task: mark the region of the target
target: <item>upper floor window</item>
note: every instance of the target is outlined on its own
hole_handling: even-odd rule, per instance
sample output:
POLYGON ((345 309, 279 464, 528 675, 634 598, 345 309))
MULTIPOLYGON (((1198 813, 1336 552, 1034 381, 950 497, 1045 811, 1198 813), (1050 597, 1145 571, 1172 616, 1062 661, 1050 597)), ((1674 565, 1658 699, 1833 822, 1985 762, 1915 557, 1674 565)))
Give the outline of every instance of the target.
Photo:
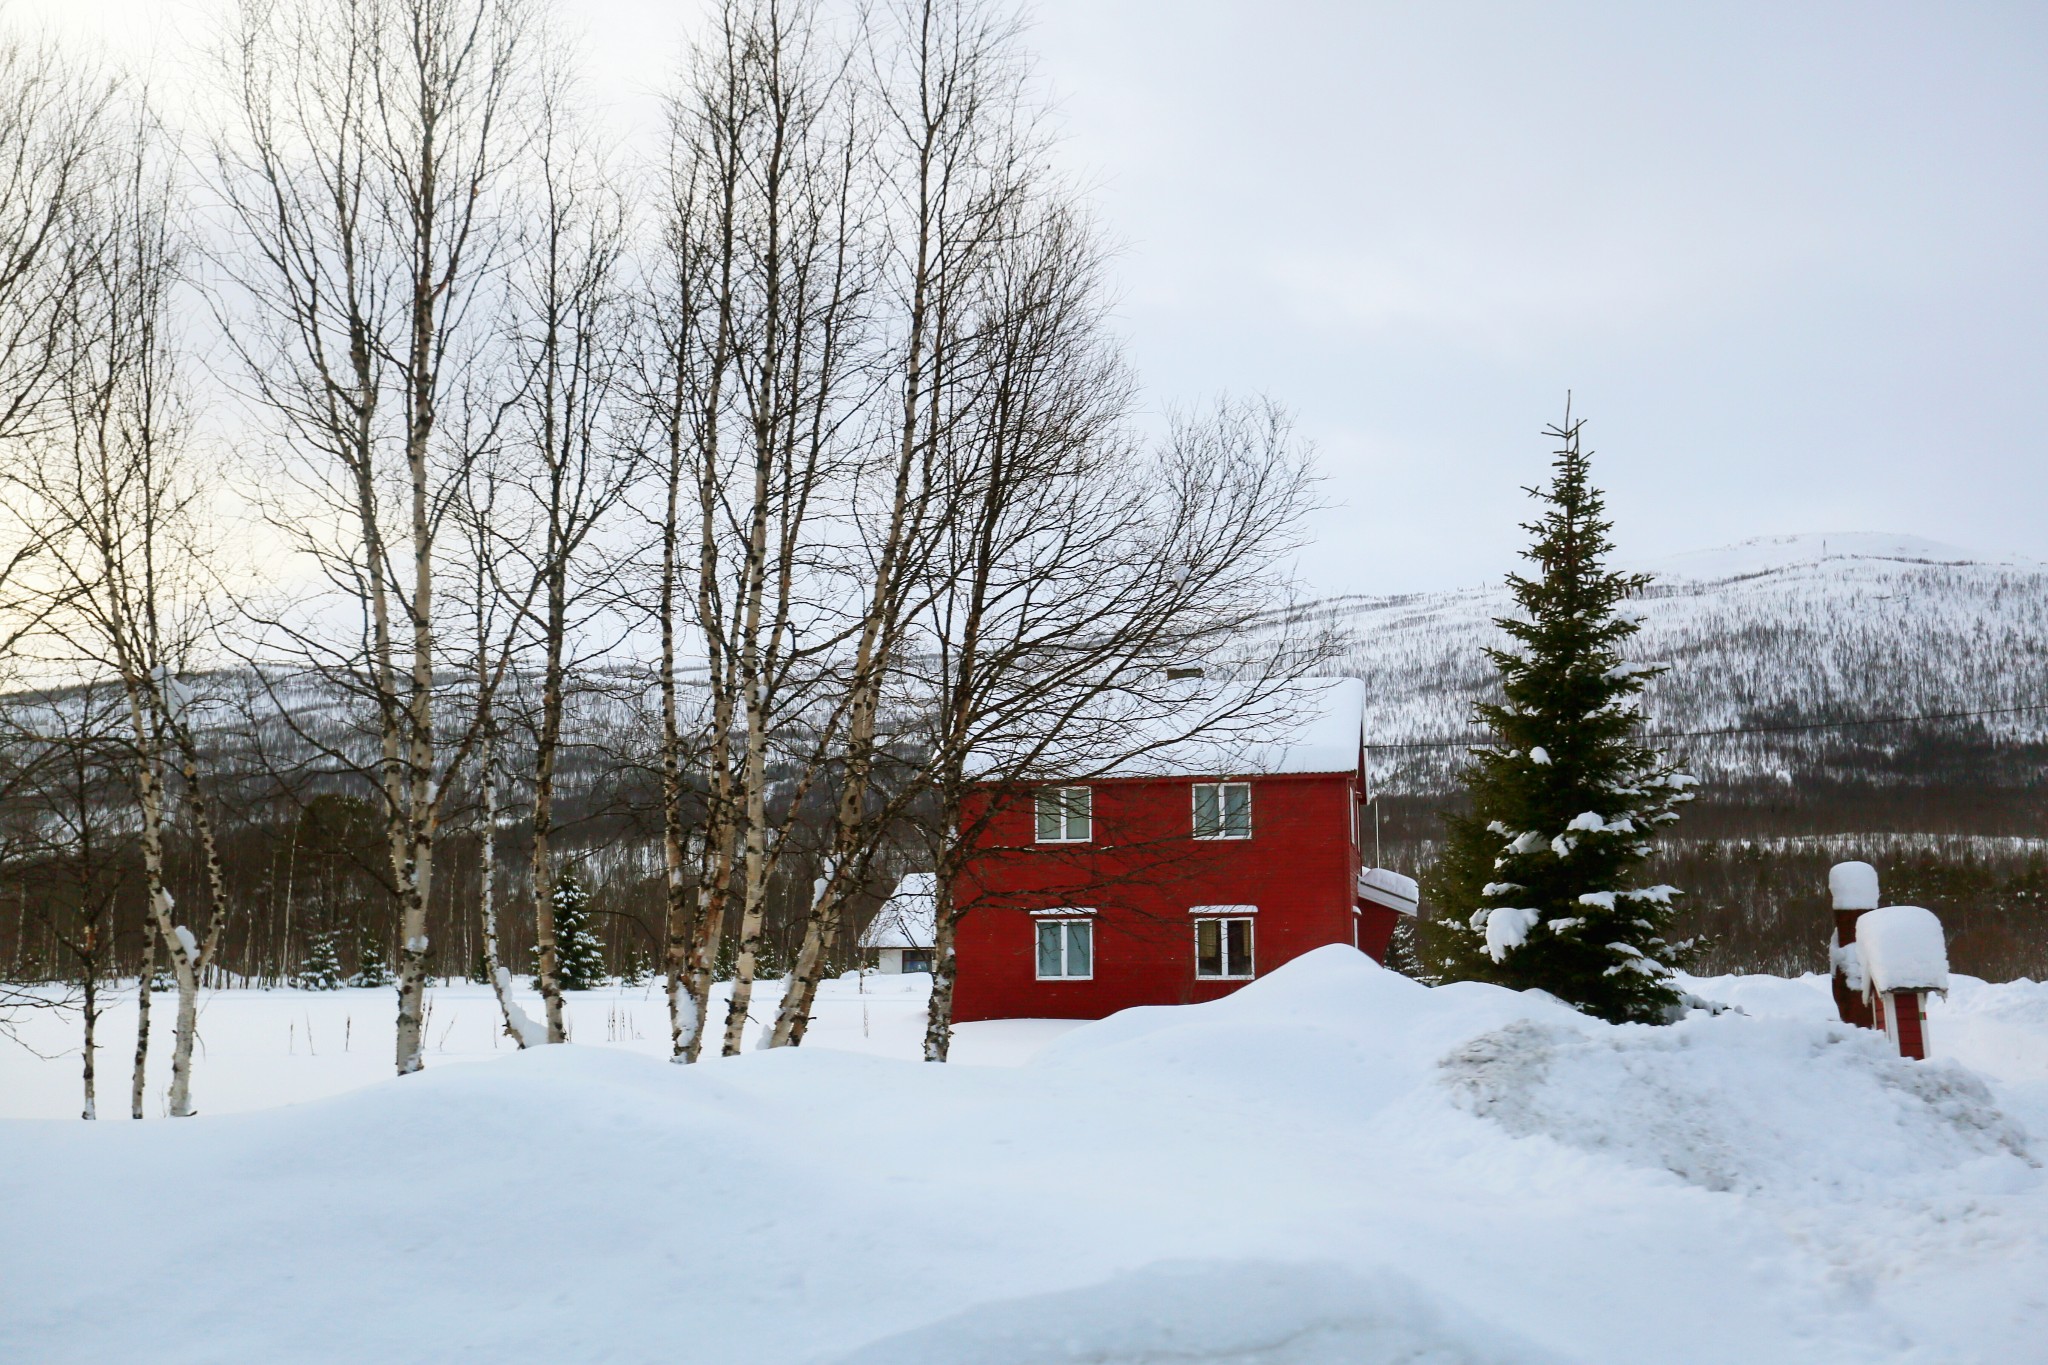
POLYGON ((1251 837, 1251 816, 1250 785, 1246 783, 1196 784, 1193 788, 1193 836, 1198 839, 1246 839, 1251 837))
POLYGON ((1092 837, 1092 807, 1091 790, 1086 787, 1044 787, 1035 792, 1036 842, 1089 842, 1092 837))

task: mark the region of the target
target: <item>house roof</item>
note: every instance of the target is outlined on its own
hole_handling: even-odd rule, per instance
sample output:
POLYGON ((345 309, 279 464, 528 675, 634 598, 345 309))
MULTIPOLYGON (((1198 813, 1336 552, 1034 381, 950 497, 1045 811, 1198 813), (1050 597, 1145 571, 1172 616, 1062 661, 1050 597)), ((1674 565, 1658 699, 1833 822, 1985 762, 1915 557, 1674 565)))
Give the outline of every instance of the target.
POLYGON ((1419 904, 1418 883, 1412 878, 1389 869, 1379 868, 1363 868, 1359 873, 1356 890, 1359 898, 1409 916, 1416 916, 1419 904))
POLYGON ((935 875, 926 871, 904 875, 861 937, 860 946, 865 949, 929 949, 935 944, 935 875))
POLYGON ((1364 684, 1355 678, 1303 680, 1257 696, 1231 684, 1190 680, 1174 694, 1146 699, 1142 712, 1119 724, 1097 725, 1126 756, 1097 766, 1078 762, 1070 773, 1038 774, 1042 777, 1131 778, 1185 776, 1228 777, 1273 774, 1351 774, 1359 770, 1363 736, 1364 684))
POLYGON ((1364 689, 1362 681, 1347 678, 1303 680, 1279 692, 1272 700, 1247 709, 1243 719, 1224 719, 1191 738, 1178 737, 1233 704, 1212 692, 1192 695, 1187 711, 1162 717, 1150 728, 1166 741, 1160 746, 1114 767, 1108 776, 1135 776, 1353 773, 1359 769, 1363 733, 1364 689))

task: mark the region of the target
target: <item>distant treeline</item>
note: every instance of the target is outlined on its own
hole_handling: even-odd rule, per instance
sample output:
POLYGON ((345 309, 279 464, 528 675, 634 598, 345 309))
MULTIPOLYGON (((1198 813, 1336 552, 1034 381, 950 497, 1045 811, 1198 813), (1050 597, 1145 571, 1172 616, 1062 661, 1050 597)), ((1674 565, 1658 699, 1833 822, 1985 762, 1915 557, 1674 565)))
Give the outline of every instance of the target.
MULTIPOLYGON (((1682 930, 1702 943, 1694 971, 1795 973, 1823 969, 1828 932, 1826 870, 1833 862, 1858 857, 1879 866, 1888 902, 1922 904, 1943 917, 1957 970, 1991 979, 2048 978, 2048 838, 2043 837, 2045 746, 1997 744, 1968 732, 1920 737, 1893 747, 1887 781, 1842 776, 1707 788, 1662 846, 1649 874, 1686 892, 1682 930)), ((245 786, 219 836, 234 911, 224 933, 215 980, 268 985, 296 979, 314 935, 332 934, 345 971, 354 973, 367 952, 394 963, 399 929, 382 826, 368 801, 336 790, 311 795, 245 786)), ((0 889, 0 974, 17 981, 68 979, 75 971, 56 930, 97 899, 114 907, 110 970, 129 977, 141 971, 143 879, 118 773, 102 769, 94 791, 74 794, 72 826, 87 837, 56 846, 72 852, 17 864, 0 889)), ((608 964, 615 973, 658 958, 664 908, 658 779, 631 754, 586 747, 567 762, 556 839, 587 885, 608 964)), ((480 968, 481 839, 464 805, 439 850, 440 872, 429 910, 433 974, 466 978, 480 968)), ((533 940, 525 817, 507 817, 498 841, 496 894, 504 906, 502 959, 521 973, 532 970, 533 940)), ((798 950, 820 857, 794 849, 770 879, 763 936, 764 970, 778 973, 798 950)), ((1432 855, 1449 798, 1384 795, 1379 802, 1380 861, 1413 872, 1432 855)), ((854 898, 852 930, 836 942, 828 971, 858 965, 858 933, 900 874, 918 863, 906 839, 854 898)), ((186 833, 174 827, 167 848, 167 881, 180 902, 203 895, 186 833)), ((829 784, 808 796, 795 845, 822 844, 835 790, 829 784)))
MULTIPOLYGON (((2042 837, 2044 791, 2040 785, 1940 782, 1911 785, 1821 781, 1706 791, 1659 847, 1645 874, 1685 892, 1679 936, 1698 939, 1698 954, 1689 969, 1703 975, 1750 972, 1790 975, 1826 970, 1831 920, 1826 877, 1832 863, 1855 858, 1877 866, 1886 904, 1920 904, 1942 917, 1954 970, 1992 980, 2048 979, 2048 837, 2042 837)), ((1379 832, 1383 859, 1391 866, 1414 871, 1433 857, 1446 798, 1383 798, 1379 832)))
MULTIPOLYGON (((295 803, 278 799, 225 825, 217 834, 233 907, 210 978, 213 985, 274 986, 297 980, 315 937, 331 937, 345 973, 355 975, 373 956, 388 973, 397 960, 399 921, 383 831, 374 806, 359 796, 329 792, 295 803)), ((94 917, 113 928, 103 970, 129 978, 141 973, 145 954, 144 883, 134 833, 119 829, 110 809, 81 857, 50 856, 15 864, 0 895, 0 978, 21 982, 71 980, 77 973, 62 932, 86 905, 113 911, 94 917)), ((665 900, 657 792, 624 782, 569 802, 560 826, 563 858, 590 890, 593 923, 612 974, 650 968, 660 960, 665 900)), ((429 910, 431 975, 481 979, 483 956, 476 906, 480 899, 482 838, 474 828, 450 833, 437 851, 441 864, 429 910)), ((525 828, 509 820, 499 833, 495 892, 507 911, 500 930, 500 958, 522 976, 534 970, 534 938, 525 828)), ((801 938, 820 864, 817 855, 794 851, 776 870, 768 890, 762 966, 772 976, 789 963, 801 938)), ((858 932, 894 883, 894 864, 884 858, 853 904, 854 930, 836 945, 830 972, 858 965, 858 932)), ((180 904, 205 894, 190 839, 175 831, 167 842, 166 883, 180 904)), ((821 832, 830 808, 828 791, 805 803, 817 809, 798 818, 821 832)))

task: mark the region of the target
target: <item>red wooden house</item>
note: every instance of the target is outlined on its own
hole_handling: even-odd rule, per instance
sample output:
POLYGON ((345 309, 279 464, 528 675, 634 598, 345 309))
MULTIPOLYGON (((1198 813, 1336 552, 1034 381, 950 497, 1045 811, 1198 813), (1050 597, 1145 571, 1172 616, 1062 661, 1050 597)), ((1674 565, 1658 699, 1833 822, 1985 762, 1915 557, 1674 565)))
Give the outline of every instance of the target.
POLYGON ((1415 913, 1414 882, 1362 865, 1360 838, 1365 791, 1361 683, 1345 680, 1317 685, 1305 695, 1304 715, 1282 740, 1239 753, 1208 745, 1131 772, 984 794, 1000 804, 952 893, 959 908, 955 1017, 962 1021, 1014 1017, 1098 1018, 1131 1006, 1213 1000, 1313 949, 1341 942, 1383 958, 1398 915, 1415 913))

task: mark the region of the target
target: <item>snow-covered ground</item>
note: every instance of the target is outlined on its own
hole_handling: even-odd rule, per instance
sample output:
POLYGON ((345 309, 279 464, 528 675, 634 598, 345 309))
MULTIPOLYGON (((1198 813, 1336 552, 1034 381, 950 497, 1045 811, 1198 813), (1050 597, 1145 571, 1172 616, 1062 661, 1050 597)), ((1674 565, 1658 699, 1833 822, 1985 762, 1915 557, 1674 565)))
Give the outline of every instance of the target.
MULTIPOLYGON (((1116 1362, 2012 1362, 2048 1359, 2047 986, 1958 981, 1931 1021, 1936 1062, 1900 1062, 1878 1036, 1832 1023, 1824 981, 1723 977, 1693 987, 1743 1009, 1662 1029, 1602 1026, 1544 999, 1468 984, 1430 990, 1328 947, 1212 1005, 1139 1010, 1083 1027, 1024 1022, 967 1029, 961 1067, 913 1062, 921 979, 835 984, 811 1044, 683 1069, 663 1064, 658 993, 595 993, 577 1000, 578 1046, 515 1054, 491 1047, 487 999, 459 988, 437 992, 428 1072, 401 1082, 377 1077, 389 1053, 388 994, 221 993, 209 1002, 197 1119, 179 1122, 0 1121, 0 1360, 494 1360, 967 1363, 1116 1362)), ((0 1052, 0 1090, 12 1113, 51 1111, 41 1069, 76 1066, 0 1052)))
MULTIPOLYGON (((194 1066, 193 1099, 202 1114, 240 1113, 333 1096, 392 1078, 396 1000, 391 988, 352 988, 337 991, 225 990, 201 995, 200 1057, 194 1066)), ((866 974, 821 983, 806 1046, 910 1059, 920 1056, 930 976, 866 974)), ((29 1017, 20 1033, 26 1048, 0 1043, 0 1119, 77 1117, 81 1106, 79 1026, 75 1018, 29 1017)), ((665 1059, 670 1052, 666 1000, 659 981, 643 985, 567 993, 566 1006, 573 1041, 665 1059)), ((428 1068, 507 1058, 517 1049, 503 1034, 494 996, 487 985, 459 981, 430 990, 426 1023, 428 1068)), ((100 1114, 125 1118, 129 1105, 137 1012, 130 980, 100 1020, 98 1061, 100 1114)), ((1015 1064, 1075 1024, 1069 1021, 1019 1020, 961 1026, 953 1055, 966 1063, 1015 1064)), ((155 995, 147 1113, 166 1115, 175 993, 155 995)), ((754 1020, 772 1020, 780 998, 779 982, 760 982, 756 987, 745 1041, 751 1049, 761 1032, 754 1020)), ((538 995, 522 977, 514 994, 532 1019, 544 1017, 538 995)), ((723 986, 711 1012, 713 1030, 722 1028, 726 1012, 723 986)))

